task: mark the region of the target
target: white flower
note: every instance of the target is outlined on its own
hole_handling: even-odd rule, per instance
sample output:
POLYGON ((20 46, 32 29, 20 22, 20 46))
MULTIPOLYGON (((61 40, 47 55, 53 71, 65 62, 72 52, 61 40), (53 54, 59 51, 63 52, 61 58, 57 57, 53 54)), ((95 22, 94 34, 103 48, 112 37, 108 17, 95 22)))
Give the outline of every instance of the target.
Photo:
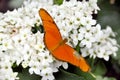
POLYGON ((95 10, 95 13, 99 12, 96 10, 101 10, 100 9, 97 4, 97 0, 89 0, 89 6, 92 7, 90 8, 95 10))
POLYGON ((40 69, 41 69, 39 61, 38 63, 36 59, 36 61, 35 63, 32 59, 29 63, 30 69, 29 70, 30 74, 33 74, 33 72, 38 75, 40 75, 40 69))
POLYGON ((17 75, 18 73, 17 72, 13 72, 12 67, 11 69, 12 65, 12 61, 9 59, 11 59, 10 56, 6 55, 3 54, 3 56, 1 52, 1 54, 2 56, 0 58, 0 79, 3 80, 7 80, 5 79, 9 80, 13 80, 17 79, 17 75), (6 57, 3 57, 4 56, 6 57))
MULTIPOLYGON (((29 61, 23 61, 22 63, 22 67, 25 68, 27 68, 29 64, 29 61)), ((32 71, 29 72, 32 74, 32 71)))
POLYGON ((50 74, 52 73, 52 69, 47 67, 48 66, 43 66, 41 73, 41 74, 45 75, 50 74))
POLYGON ((40 34, 40 32, 36 33, 38 34, 34 34, 37 35, 33 38, 37 38, 36 39, 35 43, 31 44, 31 46, 32 46, 37 50, 41 52, 44 51, 45 46, 43 40, 43 38, 44 34, 40 34))
POLYGON ((85 26, 94 25, 96 24, 96 20, 92 19, 92 16, 88 16, 86 17, 81 17, 81 24, 85 26))
POLYGON ((51 68, 46 65, 44 65, 41 70, 41 75, 43 76, 42 79, 43 80, 49 80, 47 79, 51 80, 54 80, 54 77, 52 73, 53 73, 53 72, 52 68, 51 68))
MULTIPOLYGON (((93 50, 91 49, 92 50, 88 49, 90 50, 89 52, 87 48, 81 48, 82 56, 85 57, 89 55, 90 55, 91 51, 93 54, 93 50)), ((95 55, 95 57, 96 57, 96 56, 95 55)))
POLYGON ((78 43, 78 40, 84 37, 82 36, 84 35, 77 34, 79 33, 75 30, 73 30, 71 35, 69 36, 74 39, 73 40, 72 42, 74 45, 75 47, 78 43))
POLYGON ((43 74, 45 75, 41 75, 43 76, 41 80, 49 80, 47 79, 51 80, 54 80, 55 79, 53 74, 43 74))
POLYGON ((83 45, 84 47, 84 45, 89 48, 92 46, 92 42, 96 41, 93 39, 95 38, 93 38, 91 33, 86 33, 85 35, 85 39, 82 40, 80 44, 81 45, 83 45))
POLYGON ((82 54, 83 57, 89 56, 95 58, 102 58, 106 60, 108 60, 111 55, 115 56, 117 51, 118 51, 118 45, 115 39, 110 36, 115 37, 115 34, 110 27, 107 27, 107 29, 101 29, 101 26, 98 24, 96 24, 96 20, 93 19, 92 14, 94 11, 96 14, 98 9, 99 11, 99 7, 97 5, 97 0, 93 0, 85 1, 87 0, 80 1, 72 0, 68 2, 64 0, 62 5, 53 5, 53 0, 25 0, 23 5, 19 8, 12 11, 9 11, 4 14, 0 14, 0 44, 0 74, 0 78, 1 80, 5 80, 5 78, 9 80, 16 80, 17 78, 17 72, 13 72, 12 67, 14 63, 16 63, 18 67, 19 66, 21 62, 23 68, 29 67, 29 73, 32 74, 36 74, 42 76, 42 80, 54 80, 55 78, 53 74, 54 72, 58 72, 58 68, 61 66, 66 69, 68 68, 68 64, 65 62, 59 61, 54 58, 51 53, 47 50, 45 45, 44 42, 44 33, 38 32, 34 34, 31 32, 31 28, 35 26, 39 26, 42 22, 39 17, 38 10, 41 8, 45 8, 50 14, 53 18, 57 25, 63 38, 67 38, 68 40, 67 44, 69 44, 74 48, 78 45, 82 54), (79 45, 77 44, 80 43, 79 45))
MULTIPOLYGON (((104 58, 107 62, 109 60, 109 56, 112 55, 116 56, 116 53, 118 49, 117 45, 118 47, 116 40, 111 38, 110 37, 110 36, 115 36, 114 32, 109 28, 102 30, 101 31, 101 27, 98 23, 96 26, 97 27, 91 27, 91 29, 89 28, 88 38, 87 36, 85 39, 89 38, 87 39, 94 38, 90 40, 93 42, 88 42, 83 39, 81 42, 81 44, 83 43, 87 46, 82 48, 81 47, 82 56, 86 57, 86 56, 90 55, 90 57, 96 58, 96 57, 100 58, 104 58), (91 35, 90 37, 90 33, 92 33, 91 35), (111 34, 112 32, 112 35, 111 34)), ((83 47, 81 45, 79 46, 83 47)))
POLYGON ((53 62, 52 56, 48 53, 50 52, 47 51, 43 53, 40 53, 38 54, 41 58, 42 61, 43 59, 42 64, 43 65, 50 65, 48 64, 53 62))

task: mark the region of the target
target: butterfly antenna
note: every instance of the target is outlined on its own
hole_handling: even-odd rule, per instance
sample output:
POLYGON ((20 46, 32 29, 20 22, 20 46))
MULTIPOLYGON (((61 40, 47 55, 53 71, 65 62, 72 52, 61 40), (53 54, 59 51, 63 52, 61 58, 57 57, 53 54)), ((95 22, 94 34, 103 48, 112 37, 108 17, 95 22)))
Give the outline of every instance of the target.
POLYGON ((89 72, 95 79, 96 77, 92 72, 89 72))

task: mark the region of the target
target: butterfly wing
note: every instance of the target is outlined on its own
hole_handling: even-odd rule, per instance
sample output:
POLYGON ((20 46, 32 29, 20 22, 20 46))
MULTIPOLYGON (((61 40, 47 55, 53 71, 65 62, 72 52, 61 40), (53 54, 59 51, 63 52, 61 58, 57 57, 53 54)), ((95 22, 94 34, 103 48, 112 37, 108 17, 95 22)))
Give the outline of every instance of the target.
POLYGON ((85 72, 89 71, 90 67, 89 67, 84 58, 77 53, 76 52, 73 48, 66 44, 65 43, 66 41, 62 39, 61 35, 58 28, 57 27, 57 26, 50 15, 43 9, 40 9, 39 14, 42 20, 45 33, 44 37, 44 41, 46 46, 50 52, 51 52, 54 57, 60 60, 68 62, 78 67, 83 71, 85 72))
POLYGON ((60 41, 62 41, 62 38, 58 28, 51 16, 49 15, 47 11, 41 8, 39 11, 39 14, 42 20, 45 33, 44 38, 44 40, 45 44, 48 49, 49 50, 55 49, 53 48, 58 44, 59 44, 60 41))
POLYGON ((87 72, 91 69, 90 68, 89 66, 83 57, 78 53, 70 46, 66 44, 64 44, 60 46, 51 53, 55 54, 52 56, 54 56, 58 59, 64 61, 65 61, 78 67, 82 70, 82 71, 87 72), (59 55, 59 56, 58 57, 58 55, 59 55))

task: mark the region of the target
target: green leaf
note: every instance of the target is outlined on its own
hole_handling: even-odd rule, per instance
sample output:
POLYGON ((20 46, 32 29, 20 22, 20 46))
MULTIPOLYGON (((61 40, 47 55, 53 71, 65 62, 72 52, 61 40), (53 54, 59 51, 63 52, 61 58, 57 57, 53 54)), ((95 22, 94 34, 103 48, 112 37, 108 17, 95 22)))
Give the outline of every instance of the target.
POLYGON ((61 71, 56 74, 55 75, 56 78, 54 79, 59 80, 87 80, 82 77, 72 73, 70 73, 61 69, 59 70, 61 71))
POLYGON ((61 5, 63 2, 63 0, 53 0, 54 2, 54 4, 61 5))
POLYGON ((95 75, 89 72, 84 72, 82 71, 78 68, 76 68, 74 72, 75 73, 80 76, 81 76, 86 80, 96 80, 95 75))
POLYGON ((98 61, 95 65, 93 72, 95 75, 104 75, 105 74, 107 70, 103 62, 102 61, 98 61))
POLYGON ((31 74, 33 75, 29 74, 28 69, 22 69, 24 70, 20 73, 18 75, 20 79, 18 80, 41 80, 41 77, 37 75, 33 74, 31 74))
POLYGON ((31 28, 32 33, 34 34, 38 32, 39 31, 41 32, 39 33, 44 33, 43 25, 39 24, 41 25, 34 24, 34 27, 31 28))
POLYGON ((116 79, 112 77, 108 77, 96 76, 96 80, 116 80, 116 79))
POLYGON ((75 49, 77 52, 80 52, 80 45, 79 47, 80 42, 81 41, 79 41, 75 49))

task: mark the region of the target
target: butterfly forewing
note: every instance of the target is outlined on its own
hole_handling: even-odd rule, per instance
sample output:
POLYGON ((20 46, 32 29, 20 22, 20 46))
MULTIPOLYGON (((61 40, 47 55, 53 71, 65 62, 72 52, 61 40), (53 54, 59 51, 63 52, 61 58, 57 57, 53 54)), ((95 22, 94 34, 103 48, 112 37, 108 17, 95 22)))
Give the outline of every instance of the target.
POLYGON ((40 9, 39 12, 39 14, 42 20, 45 33, 44 37, 44 41, 48 49, 50 50, 55 47, 55 46, 59 44, 60 41, 62 41, 62 38, 58 28, 51 16, 48 14, 48 12, 43 9, 40 9))

